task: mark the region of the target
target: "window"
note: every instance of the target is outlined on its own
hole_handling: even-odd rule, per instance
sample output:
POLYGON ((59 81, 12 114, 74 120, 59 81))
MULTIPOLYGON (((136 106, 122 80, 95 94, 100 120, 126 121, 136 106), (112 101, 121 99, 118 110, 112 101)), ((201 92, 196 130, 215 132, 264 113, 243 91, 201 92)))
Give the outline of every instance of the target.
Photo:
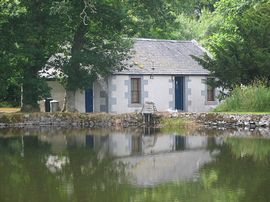
POLYGON ((215 88, 208 84, 211 84, 211 81, 213 81, 213 78, 208 78, 207 81, 207 101, 215 101, 215 88))
POLYGON ((131 78, 131 103, 134 104, 140 104, 141 102, 141 79, 139 78, 131 78))

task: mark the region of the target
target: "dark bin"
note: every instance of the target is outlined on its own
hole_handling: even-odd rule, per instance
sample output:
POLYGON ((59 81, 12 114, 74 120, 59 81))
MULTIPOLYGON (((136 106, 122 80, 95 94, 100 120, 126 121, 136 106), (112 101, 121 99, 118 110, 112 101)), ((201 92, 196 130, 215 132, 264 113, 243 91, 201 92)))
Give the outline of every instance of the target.
POLYGON ((45 112, 50 112, 50 101, 54 100, 51 98, 46 98, 45 101, 45 112))

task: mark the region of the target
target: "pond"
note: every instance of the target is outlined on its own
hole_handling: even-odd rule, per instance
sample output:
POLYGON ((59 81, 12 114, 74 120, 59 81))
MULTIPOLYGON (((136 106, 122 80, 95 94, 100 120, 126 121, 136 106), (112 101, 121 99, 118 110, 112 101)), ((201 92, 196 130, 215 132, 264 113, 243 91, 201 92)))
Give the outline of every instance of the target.
POLYGON ((227 131, 217 133, 209 131, 200 131, 188 136, 175 133, 165 133, 152 129, 131 129, 123 131, 97 130, 88 130, 32 129, 27 130, 0 130, 0 202, 7 202, 92 202, 153 202, 176 202, 180 201, 195 202, 234 202, 238 201, 249 202, 270 202, 270 141, 269 136, 248 135, 240 134, 232 136, 233 132, 227 131))

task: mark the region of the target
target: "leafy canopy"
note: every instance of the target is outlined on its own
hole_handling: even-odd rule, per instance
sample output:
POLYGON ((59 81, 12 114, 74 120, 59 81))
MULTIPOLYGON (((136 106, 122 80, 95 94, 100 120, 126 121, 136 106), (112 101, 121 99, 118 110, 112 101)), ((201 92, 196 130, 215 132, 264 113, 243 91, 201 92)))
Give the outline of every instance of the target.
POLYGON ((270 1, 251 1, 243 0, 240 2, 236 1, 222 0, 217 5, 217 15, 225 14, 222 25, 218 31, 210 36, 208 40, 208 45, 211 51, 212 56, 207 55, 202 58, 197 58, 197 60, 217 78, 215 85, 228 89, 232 89, 237 85, 243 84, 246 85, 257 79, 266 79, 269 83, 270 79, 270 73, 269 69, 270 65, 270 34, 270 1))

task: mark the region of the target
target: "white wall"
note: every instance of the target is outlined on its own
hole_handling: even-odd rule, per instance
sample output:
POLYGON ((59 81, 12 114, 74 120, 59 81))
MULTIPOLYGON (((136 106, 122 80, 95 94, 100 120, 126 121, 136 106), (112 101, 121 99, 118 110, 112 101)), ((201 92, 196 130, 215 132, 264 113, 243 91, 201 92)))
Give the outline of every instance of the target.
MULTIPOLYGON (((138 76, 120 75, 108 77, 108 80, 101 80, 94 83, 93 88, 93 108, 94 112, 100 112, 101 106, 107 106, 106 111, 113 113, 121 113, 140 112, 145 102, 150 101, 154 102, 158 111, 167 111, 169 108, 174 109, 175 100, 174 95, 174 79, 170 76, 162 76, 154 75, 151 79, 149 75, 139 76, 137 78, 141 78, 142 92, 142 104, 131 104, 130 101, 131 97, 130 92, 130 79, 138 76), (101 98, 101 91, 106 92, 106 96, 101 98)), ((207 77, 203 76, 185 76, 185 83, 184 101, 185 111, 192 112, 205 112, 215 107, 218 102, 207 102, 206 97, 207 90, 206 85, 203 81, 207 77)), ((51 93, 53 99, 58 100, 61 108, 63 104, 65 93, 65 89, 56 81, 48 81, 48 85, 52 88, 51 93)), ((82 90, 77 90, 76 92, 75 105, 76 109, 80 112, 85 112, 85 92, 82 90)))
MULTIPOLYGON (((47 81, 48 86, 51 88, 51 97, 55 100, 59 101, 59 106, 61 110, 62 107, 64 102, 65 94, 65 90, 63 86, 57 81, 47 81)), ((85 92, 82 90, 77 90, 75 96, 75 108, 80 112, 85 112, 85 92)), ((45 111, 44 109, 44 105, 42 104, 41 105, 41 111, 45 111)), ((41 104, 43 101, 40 101, 41 104)))
POLYGON ((108 112, 108 108, 107 97, 108 91, 107 80, 105 79, 101 79, 99 80, 94 82, 93 89, 93 108, 94 112, 99 112, 103 111, 104 112, 108 112), (106 109, 102 108, 103 105, 105 108, 106 109))
POLYGON ((146 85, 144 90, 147 92, 148 92, 148 98, 145 98, 145 101, 150 101, 154 102, 158 111, 166 111, 170 108, 175 107, 173 106, 169 107, 169 103, 173 101, 174 99, 174 94, 170 94, 170 89, 174 91, 173 83, 171 81, 170 83, 171 77, 172 76, 155 76, 155 74, 151 80, 150 77, 151 76, 145 76, 144 78, 148 80, 148 85, 146 85))
MULTIPOLYGON (((48 86, 51 88, 51 98, 53 98, 55 100, 59 101, 59 106, 61 110, 62 107, 64 102, 65 90, 61 84, 57 81, 47 81, 48 86)), ((41 111, 43 112, 45 111, 43 103, 41 106, 41 111)), ((40 101, 41 104, 43 101, 40 101)))
POLYGON ((100 95, 101 87, 99 83, 97 82, 95 82, 93 86, 93 100, 94 98, 93 105, 93 111, 95 112, 99 112, 100 110, 100 103, 101 105, 100 101, 101 103, 100 95))
POLYGON ((75 94, 75 109, 79 112, 85 112, 85 91, 83 90, 77 90, 75 94))
MULTIPOLYGON (((139 76, 117 75, 109 78, 109 83, 108 81, 109 89, 109 112, 120 113, 136 112, 140 112, 144 103, 148 101, 154 102, 158 111, 166 111, 169 109, 174 109, 175 105, 175 97, 174 93, 175 89, 175 84, 174 86, 175 79, 172 80, 172 76, 168 75, 160 76, 154 74, 151 79, 149 75, 139 76), (131 77, 137 77, 142 79, 142 95, 143 99, 141 104, 132 105, 128 102, 130 102, 130 89, 129 84, 131 77)), ((207 76, 184 76, 184 86, 184 111, 193 112, 204 112, 208 111, 216 106, 219 102, 207 102, 207 88, 204 82, 207 76)))
POLYGON ((217 106, 218 102, 207 102, 207 87, 204 81, 207 77, 205 76, 190 76, 185 78, 188 80, 185 82, 187 91, 186 94, 186 108, 188 112, 206 112, 212 109, 217 106), (189 95, 188 91, 192 92, 189 95), (187 89, 192 89, 190 90, 187 89))
POLYGON ((136 110, 140 110, 141 108, 142 107, 138 107, 130 108, 128 106, 128 98, 125 97, 125 93, 128 92, 128 87, 129 86, 125 85, 125 81, 129 80, 129 76, 121 75, 117 75, 119 76, 113 76, 109 77, 108 81, 109 99, 109 112, 118 113, 124 113, 133 112, 136 110), (116 100, 116 104, 115 102, 116 100))
POLYGON ((173 94, 170 94, 169 88, 173 89, 173 84, 174 83, 170 82, 171 76, 154 76, 151 80, 149 75, 141 76, 116 75, 109 78, 108 84, 109 88, 109 112, 119 113, 140 112, 145 102, 150 101, 154 102, 158 111, 166 111, 169 107, 169 103, 173 101, 173 94), (130 101, 130 78, 135 77, 141 78, 142 92, 142 104, 131 104, 130 101))

